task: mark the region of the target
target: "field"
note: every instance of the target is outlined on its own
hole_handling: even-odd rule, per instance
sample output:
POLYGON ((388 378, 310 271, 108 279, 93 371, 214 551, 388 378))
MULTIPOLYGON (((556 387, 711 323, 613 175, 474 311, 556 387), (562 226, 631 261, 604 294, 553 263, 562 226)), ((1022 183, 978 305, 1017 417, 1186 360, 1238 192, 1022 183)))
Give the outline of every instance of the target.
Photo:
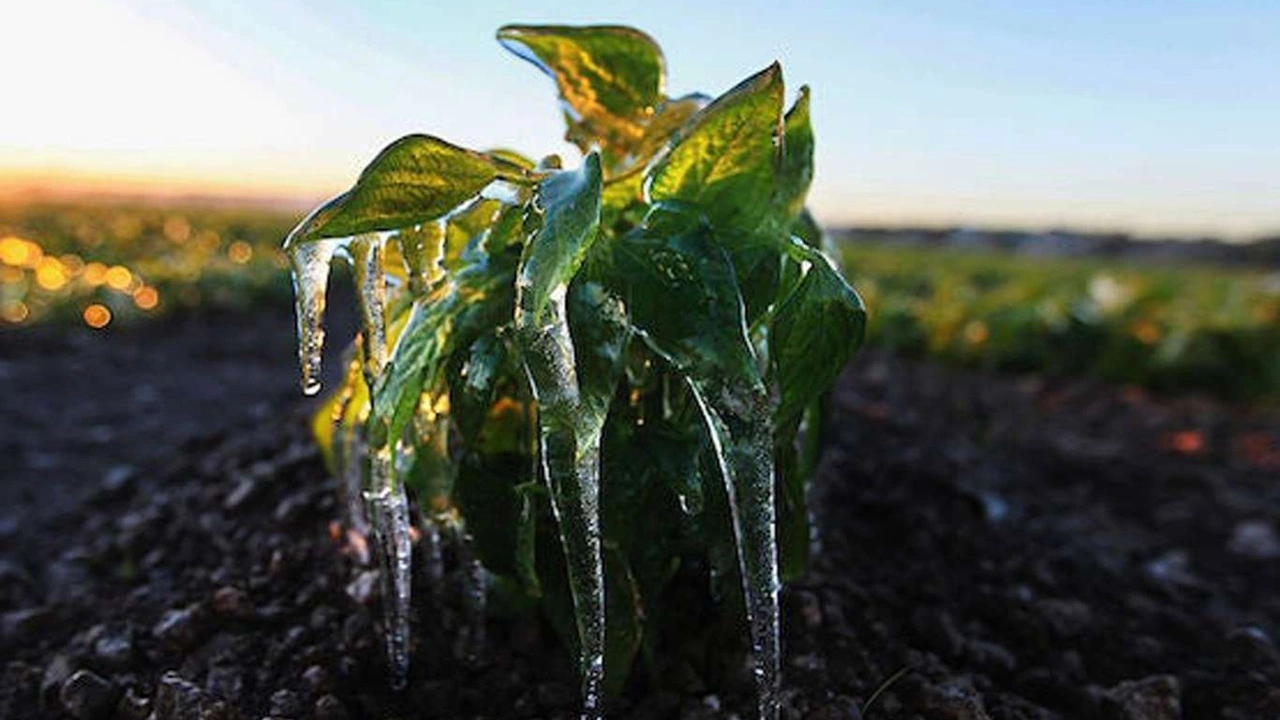
MULTIPOLYGON (((1092 259, 1022 258, 996 252, 882 245, 861 235, 838 243, 847 273, 870 307, 869 342, 900 355, 926 357, 992 370, 1081 375, 1168 392, 1201 391, 1236 400, 1280 395, 1280 273, 1199 266, 1134 266, 1092 259)), ((94 327, 160 316, 181 308, 245 306, 261 301, 285 302, 291 294, 279 243, 296 216, 279 210, 91 203, 0 206, 0 326, 46 322, 82 322, 94 327)))
MULTIPOLYGON (((1280 716, 1280 453, 1279 285, 1274 274, 1200 266, 1145 266, 860 243, 840 243, 844 268, 869 305, 869 344, 841 376, 829 401, 822 460, 810 498, 817 542, 810 570, 783 590, 783 718, 1240 720, 1280 716)), ((286 717, 300 720, 350 718, 571 717, 579 693, 572 661, 545 619, 504 607, 478 621, 462 545, 419 538, 413 551, 418 597, 409 690, 392 692, 378 632, 379 592, 366 538, 343 522, 338 490, 309 435, 308 417, 317 404, 298 390, 291 293, 278 243, 297 215, 266 209, 83 203, 0 207, 0 453, 0 718, 286 717)), ((718 608, 689 600, 690 636, 718 627, 723 647, 692 644, 668 674, 636 672, 609 718, 747 718, 754 700, 739 629, 718 624, 718 608)), ((349 283, 339 283, 330 310, 326 387, 332 387, 357 316, 349 283)), ((703 599, 696 575, 676 585, 703 599)))
POLYGON ((840 244, 846 272, 871 309, 870 342, 899 354, 934 358, 992 370, 1093 376, 1110 382, 1132 384, 1167 392, 1203 391, 1234 399, 1280 396, 1280 273, 1186 265, 1140 266, 1092 259, 1016 257, 991 251, 891 246, 853 239, 840 244))
POLYGON ((287 301, 289 289, 279 242, 295 218, 284 212, 267 210, 104 202, 42 203, 0 205, 0 321, 13 325, 50 321, 81 321, 95 328, 113 323, 163 315, 180 308, 245 305, 266 297, 287 301))

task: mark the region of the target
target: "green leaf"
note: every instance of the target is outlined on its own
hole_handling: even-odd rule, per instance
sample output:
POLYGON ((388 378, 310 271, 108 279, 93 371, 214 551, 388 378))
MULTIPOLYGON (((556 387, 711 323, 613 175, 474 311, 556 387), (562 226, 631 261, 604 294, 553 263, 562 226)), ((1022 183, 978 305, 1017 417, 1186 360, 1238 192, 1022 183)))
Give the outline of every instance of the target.
POLYGON ((420 414, 413 418, 413 461, 404 479, 405 486, 415 491, 420 506, 428 513, 435 509, 448 506, 448 500, 453 489, 455 474, 455 468, 448 451, 448 437, 451 428, 448 415, 437 415, 431 418, 420 414))
POLYGON ((446 270, 455 272, 465 264, 465 256, 469 249, 474 250, 489 229, 493 227, 501 212, 505 211, 519 214, 515 208, 509 208, 494 200, 477 200, 462 211, 450 216, 446 228, 442 252, 442 263, 446 270))
POLYGON ((441 372, 444 361, 456 347, 469 347, 484 331, 492 329, 511 316, 514 307, 511 287, 514 268, 504 259, 506 247, 479 258, 414 302, 407 323, 373 392, 373 413, 386 427, 390 437, 397 437, 416 409, 423 388, 441 372))
POLYGON ((332 237, 347 237, 368 232, 401 229, 439 218, 476 195, 491 182, 500 178, 520 182, 528 182, 526 171, 520 167, 501 159, 458 147, 433 136, 409 135, 396 141, 383 150, 364 170, 353 188, 318 208, 289 235, 286 245, 332 237))
POLYGON ((794 217, 801 212, 813 175, 814 136, 810 122, 810 92, 808 86, 802 86, 797 101, 785 116, 783 126, 783 153, 777 179, 777 190, 778 204, 788 217, 794 217))
POLYGON ((451 412, 455 419, 463 441, 469 446, 473 444, 489 414, 497 385, 507 373, 508 360, 506 344, 493 332, 486 332, 468 346, 458 348, 449 377, 451 412))
POLYGON ((459 462, 454 490, 454 499, 466 522, 467 531, 473 538, 477 555, 486 568, 495 573, 512 577, 521 577, 527 574, 519 566, 529 558, 522 558, 521 553, 532 548, 521 549, 521 531, 527 498, 516 489, 531 480, 529 476, 530 466, 527 458, 515 453, 487 453, 467 452, 459 462))
POLYGON ((690 120, 669 152, 655 163, 649 171, 647 190, 650 201, 678 200, 696 204, 715 227, 754 233, 770 209, 778 160, 778 138, 782 130, 783 79, 780 67, 775 63, 718 98, 690 120))
POLYGON ((402 229, 395 237, 408 271, 408 279, 415 294, 423 294, 440 276, 442 271, 441 264, 444 254, 445 231, 438 222, 428 222, 420 226, 402 229))
POLYGON ((537 163, 530 158, 519 152, 508 148, 492 148, 485 152, 486 154, 527 170, 533 170, 537 163))
POLYGON ((568 322, 574 346, 575 364, 582 402, 588 405, 589 414, 604 416, 624 370, 627 347, 631 337, 631 328, 625 308, 619 299, 598 282, 575 282, 570 288, 568 300, 568 322))
POLYGON ((529 314, 528 323, 542 323, 553 292, 558 288, 566 287, 581 265, 597 233, 601 209, 602 175, 599 157, 596 153, 589 153, 578 170, 559 172, 542 181, 537 189, 534 205, 542 222, 526 245, 517 280, 519 313, 529 314))
POLYGON ((589 150, 597 138, 607 148, 623 148, 641 140, 645 133, 645 125, 657 105, 664 100, 665 62, 658 46, 649 36, 633 28, 616 26, 511 26, 499 29, 498 38, 503 46, 537 66, 555 81, 570 124, 570 139, 578 141, 583 150, 589 150))
POLYGON ((825 251, 824 242, 825 235, 821 227, 808 209, 802 208, 792 225, 791 230, 792 235, 799 238, 810 247, 825 251))
POLYGON ((743 306, 733 267, 728 254, 715 242, 712 231, 684 213, 653 212, 642 227, 607 245, 608 255, 600 260, 609 266, 601 270, 614 292, 623 298, 634 325, 645 333, 645 339, 682 372, 694 375, 727 374, 734 377, 750 375, 756 363, 747 338, 743 306))
POLYGON ((776 414, 778 426, 786 426, 796 417, 834 381, 864 338, 866 319, 865 308, 860 298, 822 253, 796 241, 792 248, 801 249, 810 266, 808 271, 776 311, 769 337, 770 348, 780 399, 776 414))

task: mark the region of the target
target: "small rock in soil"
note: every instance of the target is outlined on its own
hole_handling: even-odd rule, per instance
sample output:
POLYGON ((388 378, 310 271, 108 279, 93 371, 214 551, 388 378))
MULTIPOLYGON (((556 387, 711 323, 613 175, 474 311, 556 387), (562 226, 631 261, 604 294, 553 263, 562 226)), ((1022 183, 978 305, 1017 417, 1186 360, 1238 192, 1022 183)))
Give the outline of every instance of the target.
POLYGON ((46 698, 52 698, 53 694, 71 675, 75 669, 73 660, 68 654, 59 654, 47 665, 44 671, 40 685, 41 697, 46 698))
POLYGON ((244 694, 244 673, 238 668, 219 665, 214 665, 208 672, 205 684, 206 691, 211 695, 217 696, 227 700, 233 701, 239 699, 244 694))
POLYGON ((1254 625, 1234 629, 1227 635, 1227 640, 1241 661, 1249 665, 1271 664, 1280 660, 1280 653, 1271 637, 1261 628, 1254 625))
POLYGON ((1270 560, 1280 557, 1280 537, 1271 523, 1261 520, 1251 520, 1237 524, 1234 529, 1229 544, 1229 548, 1233 553, 1257 560, 1270 560))
POLYGON ((124 692, 117 704, 115 712, 117 720, 147 720, 151 714, 151 699, 139 694, 132 686, 124 692))
POLYGON ((38 631, 47 625, 53 617, 52 610, 47 606, 36 606, 36 607, 12 611, 0 616, 0 641, 9 642, 15 641, 38 631))
POLYGON ((156 694, 154 705, 156 720, 236 720, 241 715, 220 700, 209 696, 197 686, 172 671, 162 676, 156 694))
POLYGON ((1181 685, 1177 678, 1169 675, 1157 675, 1133 681, 1125 681, 1118 684, 1105 693, 1104 702, 1118 720, 1182 720, 1181 701, 1181 685))
POLYGON ((314 713, 316 720, 348 720, 349 716, 346 709, 338 698, 332 695, 324 695, 317 699, 314 706, 314 713))
POLYGON ((238 588, 231 586, 224 586, 215 591, 211 599, 211 606, 214 612, 219 615, 239 619, 247 619, 253 617, 254 611, 252 602, 246 593, 238 588))
POLYGON ((199 604, 194 604, 183 608, 170 610, 165 613, 153 628, 153 635, 162 643, 175 650, 182 651, 189 650, 199 642, 202 630, 203 621, 201 608, 199 604))
POLYGON ((113 669, 123 669, 128 667, 134 657, 134 644, 131 630, 127 628, 112 630, 104 626, 97 626, 94 630, 98 630, 96 639, 93 644, 93 656, 103 664, 113 669))
POLYGON ((109 504, 125 498, 133 491, 136 477, 135 467, 125 464, 112 467, 106 474, 91 494, 89 501, 96 504, 109 504))
POLYGON ((925 717, 934 718, 938 720, 990 720, 981 697, 971 685, 962 681, 950 681, 940 685, 925 682, 919 689, 917 696, 917 707, 924 711, 925 717))
POLYGON ((91 671, 82 669, 71 675, 62 686, 58 696, 63 707, 70 715, 78 720, 98 720, 107 716, 111 711, 117 699, 118 689, 113 683, 91 671))
POLYGON ((1198 587, 1204 585, 1192 570, 1190 564, 1190 555, 1183 549, 1170 550, 1146 563, 1143 569, 1147 576, 1161 584, 1189 587, 1198 587))
POLYGON ((223 502, 223 508, 229 512, 235 512, 246 506, 252 498, 258 494, 260 483, 252 478, 244 478, 229 492, 223 502))
POLYGON ((328 690, 331 684, 331 680, 328 671, 318 665, 314 665, 309 667, 303 672, 302 677, 303 684, 313 693, 320 693, 328 690))
POLYGON ((303 713, 303 705, 297 694, 289 690, 281 689, 272 694, 270 698, 269 715, 285 718, 300 718, 303 713))
POLYGON ((171 718, 175 720, 198 720, 205 697, 200 688, 175 673, 170 672, 161 677, 154 702, 157 718, 171 718))
POLYGON ((314 497, 308 492, 300 492, 284 498, 277 506, 274 512, 274 520, 283 526, 291 526, 307 516, 307 511, 314 497))

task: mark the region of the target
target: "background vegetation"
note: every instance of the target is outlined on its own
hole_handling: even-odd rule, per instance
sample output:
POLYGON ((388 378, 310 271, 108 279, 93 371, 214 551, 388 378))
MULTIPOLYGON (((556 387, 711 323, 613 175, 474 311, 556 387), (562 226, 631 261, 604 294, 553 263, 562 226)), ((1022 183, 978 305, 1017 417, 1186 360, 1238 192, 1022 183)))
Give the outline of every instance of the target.
MULTIPOLYGON (((1149 265, 1084 258, 1023 258, 995 251, 893 246, 861 240, 839 243, 848 277, 866 299, 870 314, 868 343, 898 352, 1000 370, 1080 373, 1164 391, 1205 391, 1231 398, 1277 397, 1280 388, 1280 274, 1191 264, 1149 265)), ((162 206, 140 202, 81 201, 0 204, 0 327, 44 323, 100 323, 104 315, 88 308, 105 306, 109 325, 157 317, 178 309, 236 306, 265 301, 286 301, 292 296, 278 241, 296 219, 296 213, 279 209, 216 207, 182 204, 162 206)))

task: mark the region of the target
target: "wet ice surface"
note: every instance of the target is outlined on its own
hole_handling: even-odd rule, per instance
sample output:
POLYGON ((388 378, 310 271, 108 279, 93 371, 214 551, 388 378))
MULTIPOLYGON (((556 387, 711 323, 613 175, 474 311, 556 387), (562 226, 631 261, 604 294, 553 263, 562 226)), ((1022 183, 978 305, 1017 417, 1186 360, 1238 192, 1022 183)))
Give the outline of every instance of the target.
MULTIPOLYGON (((330 266, 338 250, 344 251, 351 261, 359 309, 362 368, 366 387, 374 388, 388 361, 385 322, 387 284, 381 261, 387 234, 365 234, 351 239, 325 240, 287 245, 294 280, 300 368, 304 393, 317 393, 324 334, 322 327, 330 266)), ((393 688, 403 688, 407 681, 410 662, 409 614, 411 605, 412 567, 411 525, 404 485, 397 480, 392 438, 375 447, 366 447, 358 438, 353 444, 364 452, 352 453, 353 458, 365 457, 365 468, 347 466, 348 514, 353 527, 361 527, 366 519, 371 526, 377 545, 376 556, 382 587, 383 633, 393 688), (364 478, 363 509, 356 501, 351 486, 355 477, 364 478)))
POLYGON ((537 326, 533 319, 517 311, 528 378, 540 411, 538 419, 542 473, 550 490, 551 505, 565 554, 579 640, 579 665, 583 686, 583 718, 598 717, 604 677, 605 603, 599 517, 599 458, 604 417, 595 417, 584 409, 575 370, 574 350, 569 333, 565 302, 566 288, 562 286, 553 290, 543 325, 537 326))
POLYGON ((780 585, 776 543, 776 513, 775 506, 773 444, 768 405, 759 389, 754 390, 744 383, 704 382, 695 381, 690 384, 706 422, 729 500, 736 543, 749 629, 758 697, 759 719, 772 720, 778 716, 778 695, 780 679, 779 596, 780 585))
POLYGON ((301 383, 303 392, 308 395, 316 395, 320 390, 325 335, 324 320, 331 261, 339 246, 337 241, 319 241, 295 246, 288 251, 295 294, 296 315, 297 351, 301 372, 301 383))
POLYGON ((409 614, 411 605, 411 565, 410 521, 406 497, 402 485, 392 483, 389 470, 390 456, 385 447, 372 453, 370 489, 365 497, 370 519, 375 532, 383 602, 383 634, 393 687, 402 689, 406 684, 410 662, 409 614))

